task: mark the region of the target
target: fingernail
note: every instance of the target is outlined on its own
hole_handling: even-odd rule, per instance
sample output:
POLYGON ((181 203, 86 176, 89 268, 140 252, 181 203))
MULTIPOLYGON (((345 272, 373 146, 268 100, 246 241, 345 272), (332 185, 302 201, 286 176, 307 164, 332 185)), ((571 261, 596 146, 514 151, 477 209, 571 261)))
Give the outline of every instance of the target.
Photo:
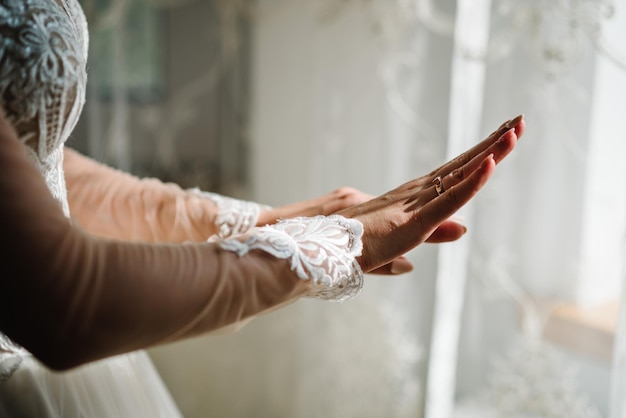
POLYGON ((461 225, 463 229, 463 234, 466 234, 468 230, 468 229, 465 225, 461 225))
POLYGON ((502 132, 502 133, 496 142, 498 144, 503 142, 507 133, 511 132, 515 133, 515 129, 512 127, 506 127, 506 130, 502 132))
POLYGON ((413 265, 409 262, 405 260, 396 260, 391 263, 391 273, 395 275, 407 273, 413 270, 413 265))
POLYGON ((506 126, 509 128, 513 128, 519 124, 522 120, 524 116, 524 114, 520 114, 511 120, 507 122, 506 126))

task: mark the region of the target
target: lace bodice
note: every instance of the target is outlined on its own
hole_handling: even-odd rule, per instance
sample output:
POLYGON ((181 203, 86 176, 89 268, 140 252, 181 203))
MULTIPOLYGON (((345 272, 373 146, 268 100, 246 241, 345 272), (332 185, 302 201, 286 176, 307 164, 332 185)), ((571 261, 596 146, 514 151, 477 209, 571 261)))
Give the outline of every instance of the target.
POLYGON ((77 122, 84 103, 88 36, 86 20, 77 0, 0 0, 0 49, 3 58, 0 62, 0 93, 5 113, 17 130, 21 140, 26 144, 32 159, 41 170, 52 193, 68 215, 68 209, 62 165, 63 152, 62 145, 68 138, 77 122))

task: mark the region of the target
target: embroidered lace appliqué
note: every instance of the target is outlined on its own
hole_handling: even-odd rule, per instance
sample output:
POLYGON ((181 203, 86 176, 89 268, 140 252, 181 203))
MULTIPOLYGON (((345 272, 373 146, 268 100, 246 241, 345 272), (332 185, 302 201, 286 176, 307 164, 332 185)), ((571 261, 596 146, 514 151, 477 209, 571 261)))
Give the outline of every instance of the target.
MULTIPOLYGON (((88 36, 86 20, 78 3, 74 0, 0 0, 0 101, 8 119, 16 129, 20 139, 25 145, 31 159, 41 172, 52 195, 58 200, 66 215, 69 216, 63 168, 63 146, 77 122, 84 103, 88 36)), ((8 379, 19 366, 27 351, 13 343, 9 338, 0 333, 0 381, 8 379)))
POLYGON ((261 210, 270 208, 269 207, 253 202, 226 197, 215 193, 207 192, 196 189, 190 190, 196 194, 215 203, 220 210, 216 218, 215 223, 219 230, 218 235, 219 238, 225 238, 246 232, 256 226, 257 221, 261 210))
POLYGON ((78 3, 72 0, 1 0, 0 6, 0 97, 7 117, 15 127, 22 141, 27 147, 31 158, 41 171, 53 195, 68 213, 62 167, 62 144, 66 141, 77 122, 84 103, 88 36, 86 20, 78 3))
POLYGON ((363 273, 356 259, 362 253, 362 242, 363 226, 359 221, 336 215, 327 217, 321 216, 309 218, 296 218, 283 220, 276 224, 253 229, 246 234, 229 238, 218 243, 222 249, 236 252, 240 257, 252 250, 259 249, 281 259, 289 259, 291 268, 302 280, 311 280, 312 287, 309 296, 326 300, 342 301, 352 298, 361 291, 363 283, 363 273))

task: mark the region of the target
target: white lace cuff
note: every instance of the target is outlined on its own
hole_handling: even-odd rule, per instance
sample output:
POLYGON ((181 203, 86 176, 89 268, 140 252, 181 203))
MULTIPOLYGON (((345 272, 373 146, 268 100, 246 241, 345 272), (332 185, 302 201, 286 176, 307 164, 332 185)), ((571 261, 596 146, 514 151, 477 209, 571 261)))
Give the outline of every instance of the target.
POLYGON ((218 238, 225 238, 246 232, 256 226, 260 212, 265 209, 270 209, 270 207, 253 202, 231 198, 214 193, 202 191, 196 188, 188 190, 191 192, 215 203, 219 210, 215 223, 218 228, 218 238))
POLYGON ((336 215, 307 218, 303 217, 283 220, 276 224, 252 229, 246 234, 230 238, 219 242, 219 246, 226 250, 236 252, 240 257, 252 250, 259 249, 281 259, 289 259, 291 268, 302 280, 311 280, 311 290, 307 296, 326 300, 343 301, 356 296, 363 287, 363 273, 356 259, 362 253, 362 242, 363 226, 359 221, 336 215))

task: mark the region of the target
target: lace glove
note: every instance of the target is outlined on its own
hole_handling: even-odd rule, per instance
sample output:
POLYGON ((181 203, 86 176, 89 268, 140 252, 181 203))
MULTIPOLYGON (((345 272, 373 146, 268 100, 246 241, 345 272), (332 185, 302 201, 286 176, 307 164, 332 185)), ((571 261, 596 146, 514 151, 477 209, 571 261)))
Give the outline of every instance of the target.
MULTIPOLYGON (((303 295, 323 296, 325 283, 347 283, 345 288, 354 294, 352 282, 360 282, 354 257, 360 252, 360 223, 337 217, 287 222, 275 227, 261 228, 241 237, 236 237, 217 243, 159 244, 121 242, 89 235, 67 219, 47 188, 41 175, 27 158, 24 147, 0 118, 0 166, 4 170, 0 180, 0 249, 0 294, 4 296, 0 308, 0 330, 50 367, 64 369, 101 358, 192 336, 218 329, 294 301, 303 295), (319 239, 308 239, 310 232, 319 239)), ((331 290, 332 295, 342 299, 338 292, 331 290)))
POLYGON ((140 179, 97 162, 66 148, 64 165, 67 183, 68 195, 72 218, 90 232, 102 236, 121 239, 154 242, 179 242, 192 241, 201 242, 214 235, 224 237, 243 232, 256 225, 259 213, 263 207, 255 203, 228 198, 194 189, 187 191, 174 184, 161 182, 155 179, 140 179))
POLYGON ((203 191, 197 188, 195 188, 188 191, 207 200, 215 204, 219 210, 214 222, 218 230, 217 236, 220 238, 225 238, 246 232, 257 225, 258 218, 261 211, 271 209, 269 206, 259 204, 254 202, 236 199, 220 195, 215 193, 203 191))

